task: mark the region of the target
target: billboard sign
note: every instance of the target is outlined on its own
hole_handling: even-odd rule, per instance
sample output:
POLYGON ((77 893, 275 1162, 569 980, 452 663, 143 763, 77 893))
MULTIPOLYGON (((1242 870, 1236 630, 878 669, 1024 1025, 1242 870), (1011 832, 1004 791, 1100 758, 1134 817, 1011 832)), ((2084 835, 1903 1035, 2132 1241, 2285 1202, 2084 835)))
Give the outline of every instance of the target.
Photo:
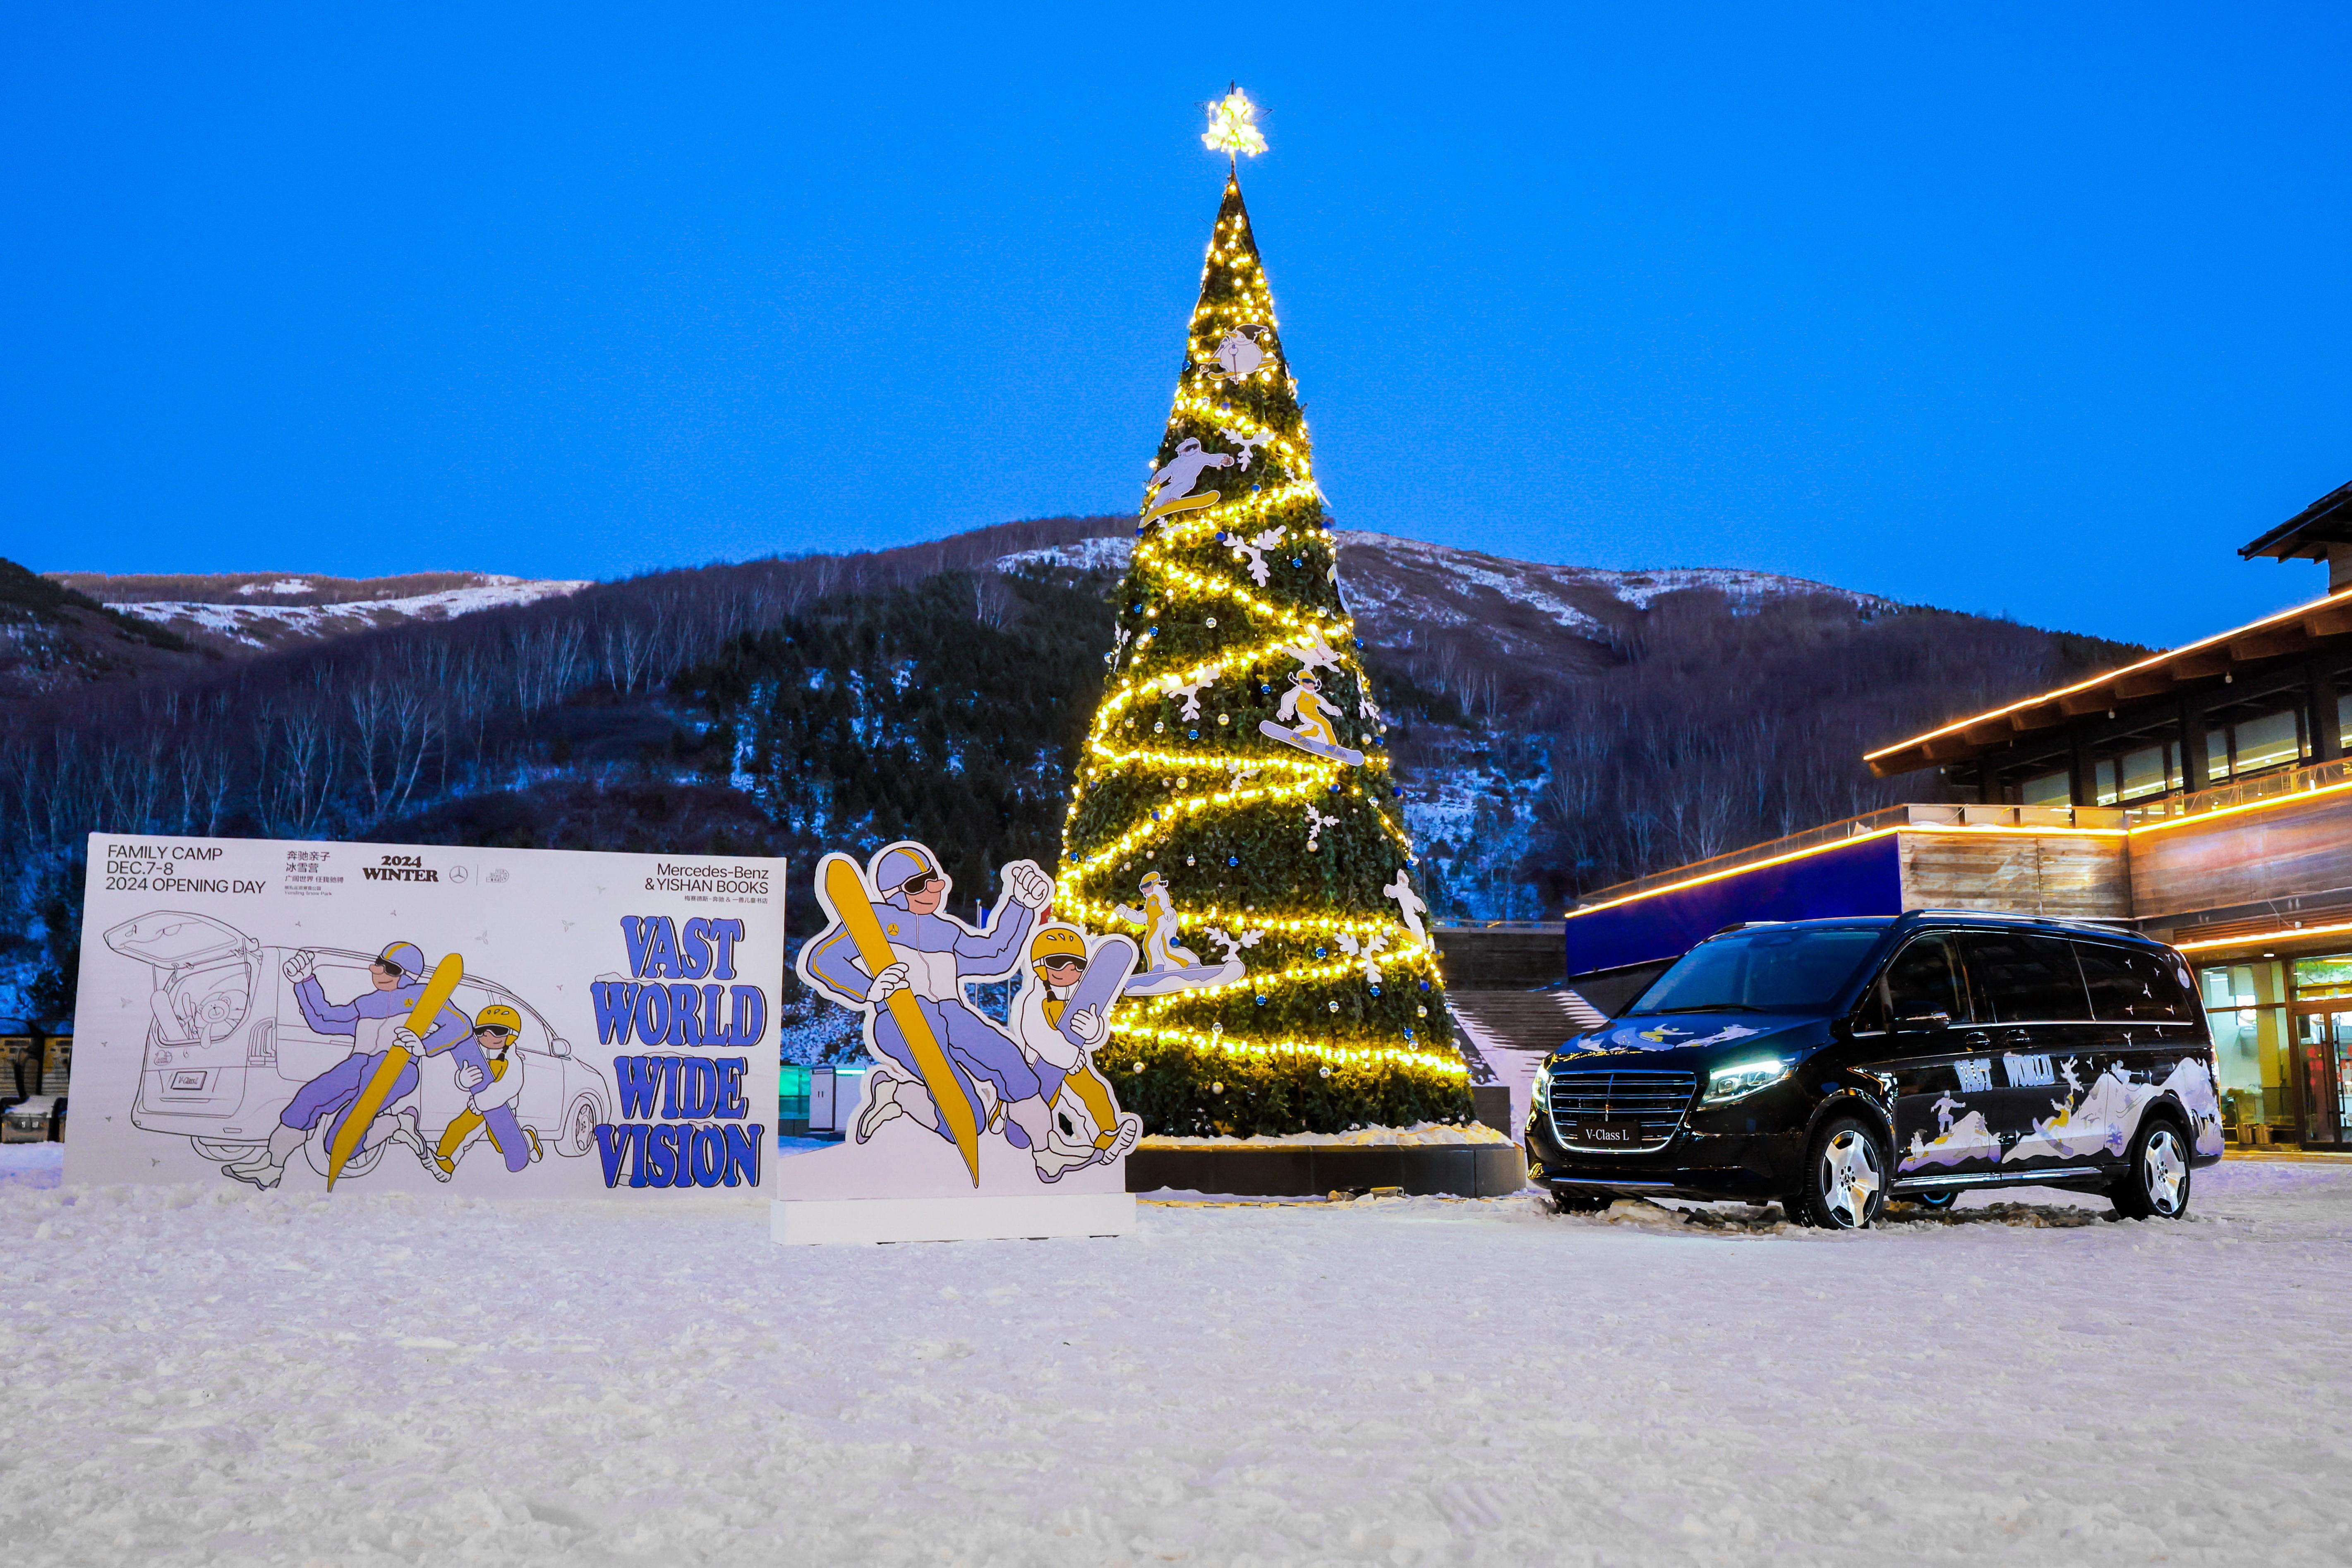
POLYGON ((89 841, 65 1178, 73 1183, 223 1181, 271 1189, 635 1198, 687 1190, 771 1190, 779 1057, 772 1022, 783 966, 784 863, 774 859, 97 834, 89 841))

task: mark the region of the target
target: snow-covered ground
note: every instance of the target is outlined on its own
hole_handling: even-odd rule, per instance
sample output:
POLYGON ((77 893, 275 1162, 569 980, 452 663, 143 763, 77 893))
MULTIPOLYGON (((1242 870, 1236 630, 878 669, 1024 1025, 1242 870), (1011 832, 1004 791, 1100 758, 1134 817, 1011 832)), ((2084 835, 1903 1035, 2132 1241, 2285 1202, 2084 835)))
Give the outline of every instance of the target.
MULTIPOLYGON (((2201 1177, 2191 1223, 1905 1224, 1865 1237, 1699 1229, 1649 1205, 1620 1205, 1611 1220, 1539 1215, 1526 1200, 1147 1207, 1130 1239, 783 1250, 769 1246, 762 1205, 698 1198, 624 1207, 257 1194, 235 1187, 0 1190, 0 1551, 12 1564, 261 1563, 2340 1563, 2352 1559, 2352 1165, 2235 1160, 2201 1177)), ((2063 1194, 2026 1194, 2025 1221, 2084 1215, 2063 1194)))
MULTIPOLYGON (((576 592, 592 584, 585 581, 531 580, 486 574, 478 585, 402 597, 310 605, 216 604, 193 601, 129 602, 113 606, 126 613, 181 631, 201 631, 259 648, 285 640, 320 637, 408 621, 446 619, 497 607, 528 604, 576 592)), ((290 579, 258 591, 301 592, 310 587, 305 580, 290 579)), ((253 584, 238 592, 257 592, 253 584)))

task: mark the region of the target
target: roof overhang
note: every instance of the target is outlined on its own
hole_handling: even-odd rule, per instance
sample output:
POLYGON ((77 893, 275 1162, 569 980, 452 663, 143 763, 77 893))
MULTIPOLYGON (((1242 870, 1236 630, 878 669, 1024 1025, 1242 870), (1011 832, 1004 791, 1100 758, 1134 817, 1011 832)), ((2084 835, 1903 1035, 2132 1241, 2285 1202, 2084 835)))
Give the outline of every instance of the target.
POLYGON ((1887 777, 1973 758, 2037 731, 2058 729, 2076 718, 2157 696, 2263 660, 2311 650, 2320 643, 2352 636, 2352 587, 2344 591, 2076 683, 1961 720, 1866 754, 1864 760, 1875 776, 1887 777))
POLYGON ((2316 500, 2302 511, 2239 550, 2242 559, 2265 557, 2281 561, 2298 558, 2326 560, 2332 546, 2352 545, 2352 483, 2347 483, 2316 500))

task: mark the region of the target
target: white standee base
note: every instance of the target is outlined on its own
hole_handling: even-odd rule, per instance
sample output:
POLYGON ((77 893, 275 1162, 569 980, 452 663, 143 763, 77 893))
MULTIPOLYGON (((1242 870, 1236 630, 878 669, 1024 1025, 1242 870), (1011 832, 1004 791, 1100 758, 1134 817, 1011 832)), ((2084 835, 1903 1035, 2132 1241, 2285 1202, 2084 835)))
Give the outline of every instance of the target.
POLYGON ((855 1245, 899 1242, 1125 1236, 1132 1233, 1137 1220, 1134 1195, 1121 1193, 900 1198, 779 1200, 772 1202, 771 1239, 779 1246, 855 1245))

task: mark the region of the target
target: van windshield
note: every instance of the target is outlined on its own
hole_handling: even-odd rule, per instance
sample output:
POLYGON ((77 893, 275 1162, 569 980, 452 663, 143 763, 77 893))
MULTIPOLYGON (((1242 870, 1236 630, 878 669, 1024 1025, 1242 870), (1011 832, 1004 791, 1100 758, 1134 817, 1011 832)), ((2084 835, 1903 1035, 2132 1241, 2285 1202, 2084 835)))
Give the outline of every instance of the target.
POLYGON ((1694 949, 1654 982, 1628 1012, 1633 1015, 1710 1011, 1796 1013, 1822 1011, 1849 982, 1883 933, 1875 928, 1767 928, 1713 939, 1694 949))

